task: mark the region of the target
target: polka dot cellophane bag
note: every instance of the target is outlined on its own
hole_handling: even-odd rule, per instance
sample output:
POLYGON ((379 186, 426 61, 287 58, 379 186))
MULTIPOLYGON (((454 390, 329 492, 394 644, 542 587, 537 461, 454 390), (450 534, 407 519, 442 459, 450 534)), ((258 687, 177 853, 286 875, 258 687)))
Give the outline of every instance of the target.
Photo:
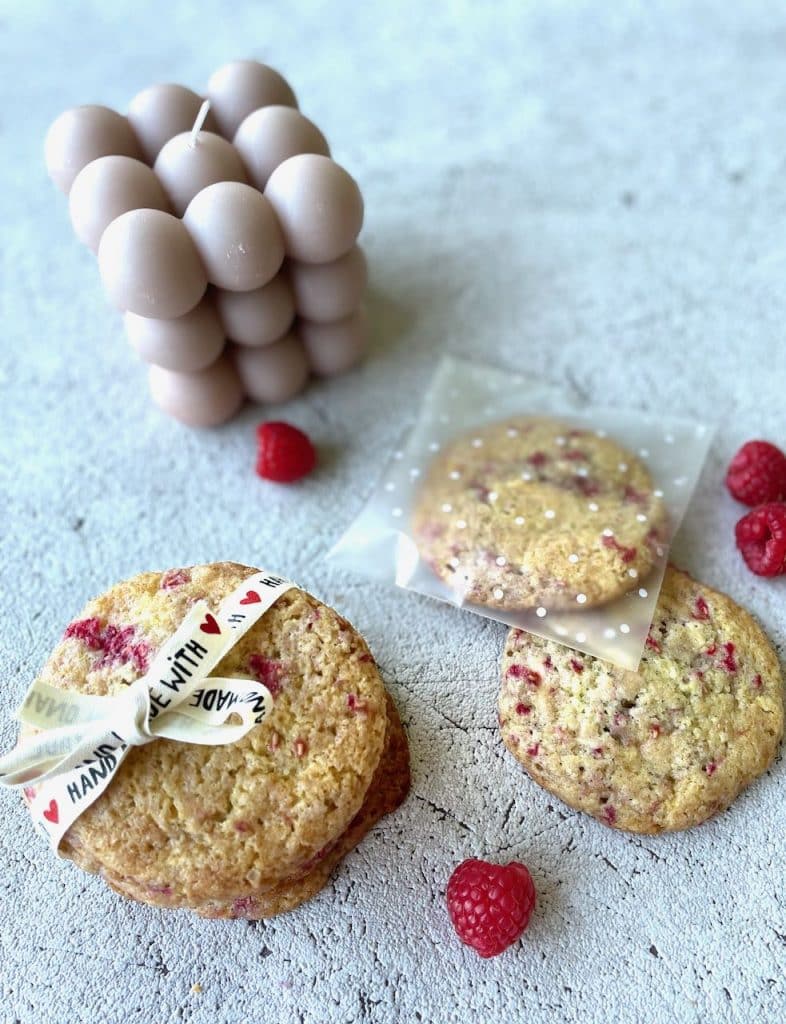
POLYGON ((520 628, 631 669, 636 669, 646 642, 673 537, 681 521, 704 462, 713 431, 706 425, 666 415, 591 406, 554 387, 448 357, 441 362, 407 443, 394 454, 385 473, 364 509, 329 555, 334 563, 520 628))

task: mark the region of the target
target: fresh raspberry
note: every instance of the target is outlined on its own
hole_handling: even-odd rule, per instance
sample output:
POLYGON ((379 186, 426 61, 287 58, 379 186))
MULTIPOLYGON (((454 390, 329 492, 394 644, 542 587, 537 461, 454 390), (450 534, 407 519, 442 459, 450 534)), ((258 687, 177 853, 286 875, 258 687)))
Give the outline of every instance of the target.
POLYGON ((257 474, 266 479, 284 483, 293 482, 308 474, 316 465, 316 455, 313 445, 305 433, 287 423, 279 421, 269 421, 259 425, 257 429, 258 451, 256 466, 257 474))
POLYGON ((515 942, 526 929, 536 902, 536 893, 530 873, 524 865, 514 862, 502 866, 475 859, 464 860, 454 871, 447 885, 447 901, 450 918, 460 940, 473 948, 484 958, 498 955, 515 942))
POLYGON ((750 441, 743 445, 731 461, 726 478, 726 484, 731 494, 739 501, 750 506, 786 500, 786 455, 774 445, 765 441, 750 441))
POLYGON ((769 503, 754 509, 739 520, 735 528, 736 543, 749 569, 757 575, 770 577, 786 573, 786 503, 769 503))

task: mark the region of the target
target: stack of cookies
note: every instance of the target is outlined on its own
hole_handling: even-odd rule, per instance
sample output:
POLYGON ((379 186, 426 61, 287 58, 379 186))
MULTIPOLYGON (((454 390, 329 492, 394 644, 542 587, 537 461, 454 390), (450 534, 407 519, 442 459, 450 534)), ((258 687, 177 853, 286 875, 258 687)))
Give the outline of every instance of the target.
MULTIPOLYGON (((217 665, 214 676, 256 678, 273 694, 273 713, 238 742, 222 746, 194 745, 160 739, 130 751, 107 790, 79 817, 64 837, 60 852, 125 896, 162 907, 187 907, 204 917, 264 918, 292 909, 321 890, 336 865, 381 817, 399 806, 409 787, 408 746, 399 717, 364 640, 345 619, 303 591, 292 589, 283 595, 217 665)), ((144 673, 156 651, 171 636, 195 601, 203 598, 213 607, 257 570, 233 563, 217 563, 161 573, 146 573, 119 584, 89 604, 72 624, 42 670, 41 679, 53 686, 92 695, 116 694, 144 673)))

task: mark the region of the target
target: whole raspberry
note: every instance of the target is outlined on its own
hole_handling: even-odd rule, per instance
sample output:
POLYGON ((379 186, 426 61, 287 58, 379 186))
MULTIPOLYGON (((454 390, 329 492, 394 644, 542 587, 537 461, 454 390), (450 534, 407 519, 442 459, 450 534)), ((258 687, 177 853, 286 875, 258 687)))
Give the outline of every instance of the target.
POLYGON ((745 443, 731 461, 726 478, 726 484, 731 494, 739 501, 750 506, 786 500, 786 455, 774 445, 768 442, 755 440, 745 443))
POLYGON ((454 871, 448 883, 447 892, 448 913, 460 940, 473 948, 484 958, 498 955, 516 941, 526 929, 536 902, 535 888, 529 870, 520 863, 512 862, 505 866, 497 865, 476 859, 469 859, 461 863, 454 871))
POLYGON ((736 543, 747 565, 755 574, 768 577, 786 573, 786 504, 780 502, 762 505, 748 513, 736 524, 735 531, 736 543))
POLYGON ((295 481, 308 474, 316 465, 316 455, 313 445, 305 433, 287 423, 279 421, 271 421, 260 424, 257 428, 258 452, 255 472, 261 477, 278 482, 286 483, 295 481))

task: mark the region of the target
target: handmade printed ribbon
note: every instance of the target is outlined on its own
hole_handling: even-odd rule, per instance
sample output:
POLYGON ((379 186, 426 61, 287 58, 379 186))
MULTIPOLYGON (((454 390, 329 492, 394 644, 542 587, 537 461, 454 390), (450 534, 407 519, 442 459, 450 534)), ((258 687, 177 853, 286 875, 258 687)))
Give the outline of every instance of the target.
POLYGON ((279 576, 263 572, 250 576, 212 613, 205 601, 197 601, 173 636, 161 647, 146 674, 118 695, 95 697, 62 690, 37 681, 31 686, 16 717, 38 731, 0 759, 0 785, 25 787, 34 824, 45 834, 56 852, 69 826, 107 789, 129 749, 161 738, 208 745, 233 743, 265 719, 272 706, 272 695, 258 680, 210 677, 209 673, 276 600, 296 584, 279 576), (226 722, 232 714, 240 717, 240 723, 226 722))

